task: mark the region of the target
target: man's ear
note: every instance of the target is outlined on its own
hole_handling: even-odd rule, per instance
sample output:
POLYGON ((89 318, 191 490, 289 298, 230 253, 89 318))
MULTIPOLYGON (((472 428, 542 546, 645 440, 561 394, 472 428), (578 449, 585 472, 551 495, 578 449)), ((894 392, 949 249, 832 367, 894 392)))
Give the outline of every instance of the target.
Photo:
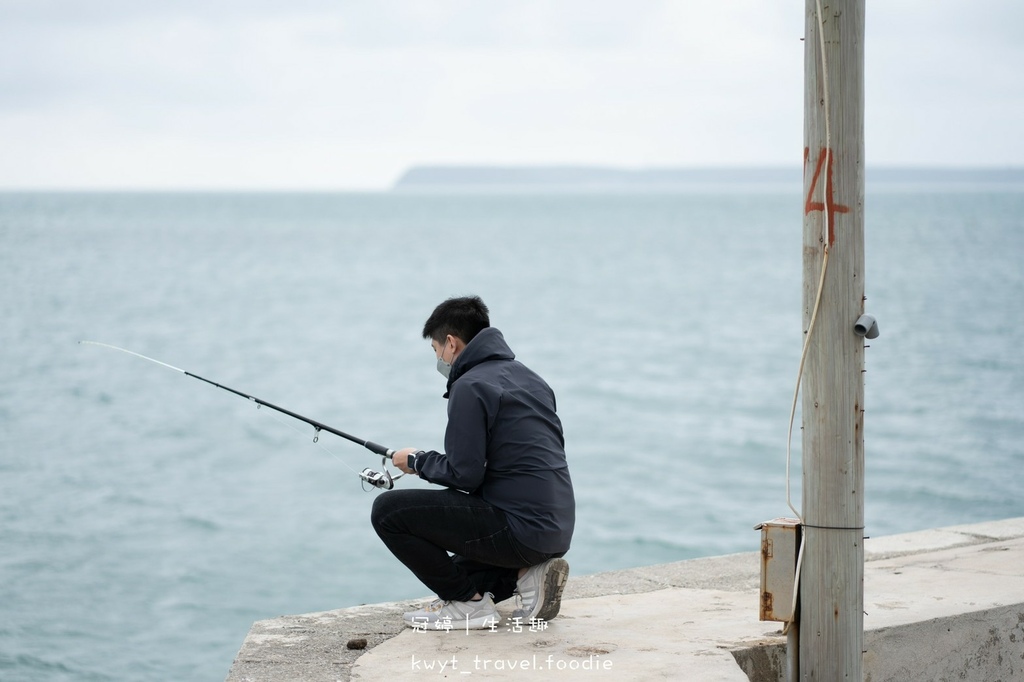
POLYGON ((465 348, 466 344, 460 337, 453 335, 449 334, 446 338, 446 343, 452 343, 454 348, 454 356, 458 356, 462 351, 465 348))

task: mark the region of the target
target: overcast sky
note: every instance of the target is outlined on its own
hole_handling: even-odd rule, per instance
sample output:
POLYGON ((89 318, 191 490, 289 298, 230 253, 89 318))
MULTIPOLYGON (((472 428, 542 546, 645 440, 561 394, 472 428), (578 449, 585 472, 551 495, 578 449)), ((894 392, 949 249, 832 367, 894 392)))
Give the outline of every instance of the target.
MULTIPOLYGON (((385 189, 409 166, 422 164, 597 165, 627 167, 797 165, 802 161, 803 0, 327 0, 0 0, 0 188, 385 189)), ((867 0, 866 143, 868 165, 1024 166, 1024 4, 1018 0, 867 0)))

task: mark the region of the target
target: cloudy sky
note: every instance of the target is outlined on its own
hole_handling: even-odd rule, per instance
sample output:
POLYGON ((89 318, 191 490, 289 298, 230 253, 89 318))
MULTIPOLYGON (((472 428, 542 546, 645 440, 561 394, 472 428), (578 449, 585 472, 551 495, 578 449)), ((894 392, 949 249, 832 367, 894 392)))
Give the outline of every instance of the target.
MULTIPOLYGON (((599 165, 623 167, 797 165, 802 154, 803 0, 340 0, 0 0, 0 188, 383 189, 414 164, 599 165)), ((1024 166, 1024 4, 1017 0, 867 0, 866 142, 869 165, 1024 166)))

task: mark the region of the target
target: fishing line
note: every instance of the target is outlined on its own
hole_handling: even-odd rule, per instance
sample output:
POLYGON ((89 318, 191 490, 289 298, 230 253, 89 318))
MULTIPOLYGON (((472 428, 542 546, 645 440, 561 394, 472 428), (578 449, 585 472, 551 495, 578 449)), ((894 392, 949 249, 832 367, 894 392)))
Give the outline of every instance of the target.
MULTIPOLYGON (((358 476, 361 480, 365 491, 365 483, 369 483, 374 487, 389 489, 393 486, 393 482, 406 475, 403 471, 397 475, 393 476, 386 470, 386 460, 381 472, 365 468, 361 471, 356 471, 342 458, 319 441, 318 437, 314 434, 313 443, 322 450, 336 459, 344 466, 358 476)), ((269 417, 301 435, 306 436, 301 430, 294 425, 278 417, 271 412, 265 412, 269 417)), ((257 410, 262 406, 257 405, 257 410)))
MULTIPOLYGON (((335 459, 352 472, 358 475, 358 472, 349 465, 344 459, 321 443, 316 436, 314 430, 313 444, 321 449, 335 459)), ((278 417, 271 412, 264 413, 272 419, 282 425, 305 437, 307 435, 293 424, 288 422, 283 419, 278 417)), ((261 406, 257 405, 258 411, 261 406)))
MULTIPOLYGON (((403 473, 393 477, 387 469, 387 460, 392 457, 395 451, 368 440, 361 439, 312 419, 245 393, 153 358, 113 345, 95 341, 81 340, 80 344, 94 345, 122 352, 156 364, 204 382, 244 398, 256 404, 257 409, 265 407, 310 425, 314 428, 313 442, 358 476, 364 484, 368 483, 373 487, 390 490, 394 485, 394 481, 402 477, 403 473), (319 435, 322 430, 360 445, 382 457, 382 471, 377 471, 367 468, 357 472, 333 452, 319 442, 319 435)), ((298 428, 267 412, 275 420, 301 434, 298 428)))

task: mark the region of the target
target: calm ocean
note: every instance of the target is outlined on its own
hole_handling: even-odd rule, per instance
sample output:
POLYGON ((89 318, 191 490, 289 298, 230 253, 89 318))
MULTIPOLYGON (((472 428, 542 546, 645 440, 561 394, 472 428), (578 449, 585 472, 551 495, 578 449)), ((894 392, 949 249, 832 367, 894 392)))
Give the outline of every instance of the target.
MULTIPOLYGON (((485 192, 335 194, 0 194, 0 678, 7 680, 222 680, 253 620, 426 595, 426 591, 389 555, 367 524, 374 492, 363 492, 353 471, 380 463, 369 451, 326 434, 312 444, 312 431, 211 386, 125 354, 76 342, 87 339, 123 346, 391 447, 440 448, 445 418, 444 385, 419 329, 434 305, 450 295, 480 293, 518 357, 546 377, 558 396, 578 502, 578 530, 569 559, 574 575, 757 548, 754 523, 789 513, 785 497, 786 431, 801 342, 801 200, 799 187, 762 185, 658 192, 485 192)), ((871 536, 1024 515, 1024 194, 1021 184, 889 185, 867 188, 867 309, 878 318, 882 332, 866 353, 866 531, 871 536)), ((794 437, 794 503, 800 505, 799 428, 794 437)))

